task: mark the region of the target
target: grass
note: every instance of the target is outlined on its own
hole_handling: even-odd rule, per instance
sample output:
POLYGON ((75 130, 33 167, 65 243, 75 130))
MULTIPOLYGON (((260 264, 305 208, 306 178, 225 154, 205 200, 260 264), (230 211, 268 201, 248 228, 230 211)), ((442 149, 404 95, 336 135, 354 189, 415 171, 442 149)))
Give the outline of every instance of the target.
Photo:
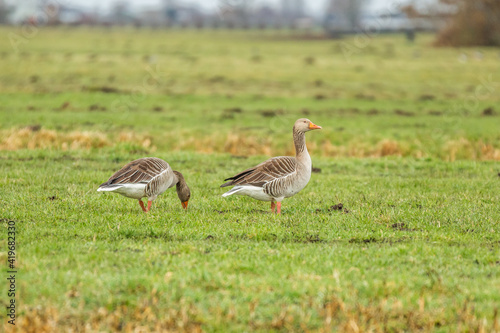
MULTIPOLYGON (((63 138, 68 133, 89 135, 100 139, 93 146, 112 145, 129 136, 129 142, 142 146, 147 139, 150 146, 166 151, 178 150, 242 155, 294 153, 289 138, 289 124, 305 115, 328 129, 323 135, 310 137, 311 150, 316 156, 335 157, 379 157, 384 156, 429 157, 452 161, 458 159, 483 160, 500 160, 500 139, 497 125, 500 82, 497 49, 438 49, 429 47, 432 36, 421 35, 416 44, 405 44, 402 36, 379 36, 361 45, 357 38, 341 41, 292 39, 288 33, 266 33, 263 37, 254 32, 189 32, 134 30, 102 30, 62 28, 58 29, 39 29, 35 36, 19 46, 18 52, 3 52, 4 69, 0 78, 0 117, 1 149, 24 149, 34 145, 41 138, 17 140, 24 126, 40 125, 43 130, 62 132, 63 139, 54 140, 54 148, 71 149, 73 141, 63 138)), ((2 49, 13 50, 7 38, 0 42, 2 49)), ((3 29, 4 34, 22 34, 22 30, 3 29)), ((77 139, 76 148, 82 146, 77 139)))
POLYGON ((268 215, 268 204, 237 197, 224 200, 217 186, 227 174, 261 160, 256 157, 245 159, 184 153, 160 155, 185 174, 193 193, 189 211, 184 213, 174 192, 170 191, 158 199, 151 213, 144 215, 136 202, 116 195, 101 195, 94 191, 116 168, 135 156, 108 151, 73 154, 24 151, 9 153, 2 164, 2 194, 9 200, 2 203, 2 217, 17 221, 19 245, 21 305, 24 328, 38 322, 38 331, 90 325, 95 330, 116 330, 119 326, 133 327, 144 326, 153 331, 160 327, 178 330, 198 328, 213 332, 230 326, 233 331, 283 329, 289 330, 340 328, 354 323, 362 330, 454 330, 476 328, 493 329, 494 311, 500 300, 496 287, 499 283, 498 190, 497 165, 491 163, 461 162, 451 163, 412 159, 346 160, 313 159, 321 170, 302 193, 284 202, 282 216, 268 215), (330 209, 340 200, 349 213, 330 209))
MULTIPOLYGON (((431 36, 420 36, 416 45, 405 44, 400 36, 379 36, 360 48, 355 38, 342 41, 292 39, 288 33, 216 32, 62 29, 41 29, 16 52, 0 53, 4 67, 0 83, 0 220, 16 220, 18 261, 18 326, 1 323, 7 332, 98 331, 343 331, 347 332, 384 331, 499 331, 500 238, 499 183, 500 136, 498 130, 498 68, 497 49, 481 49, 483 60, 474 58, 475 50, 434 49, 428 46, 431 36), (303 192, 283 202, 281 217, 269 214, 269 204, 240 197, 221 198, 223 179, 272 155, 293 154, 290 124, 305 115, 324 128, 306 135, 315 167, 319 169, 303 192), (128 161, 145 156, 160 156, 184 174, 193 194, 187 213, 183 209, 173 189, 158 197, 150 214, 144 214, 135 200, 96 192, 97 186, 128 161), (148 67, 157 65, 162 79, 145 84, 148 67), (347 58, 341 51, 348 45, 357 51, 347 58)), ((1 49, 10 49, 7 39, 0 41, 1 49)), ((0 248, 6 249, 6 237, 0 237, 0 248)), ((2 27, 4 34, 21 32, 2 27)))

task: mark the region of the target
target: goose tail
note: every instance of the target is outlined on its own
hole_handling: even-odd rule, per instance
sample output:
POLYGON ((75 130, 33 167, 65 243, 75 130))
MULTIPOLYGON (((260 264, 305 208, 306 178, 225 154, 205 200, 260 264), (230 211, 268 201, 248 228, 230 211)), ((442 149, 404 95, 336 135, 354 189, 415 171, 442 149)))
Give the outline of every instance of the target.
POLYGON ((242 188, 244 187, 238 186, 236 187, 235 187, 229 191, 223 194, 222 193, 222 197, 226 197, 231 195, 236 194, 245 188, 242 188))
POLYGON ((116 190, 117 189, 122 187, 122 185, 111 185, 103 184, 96 190, 100 192, 103 191, 111 192, 116 190))

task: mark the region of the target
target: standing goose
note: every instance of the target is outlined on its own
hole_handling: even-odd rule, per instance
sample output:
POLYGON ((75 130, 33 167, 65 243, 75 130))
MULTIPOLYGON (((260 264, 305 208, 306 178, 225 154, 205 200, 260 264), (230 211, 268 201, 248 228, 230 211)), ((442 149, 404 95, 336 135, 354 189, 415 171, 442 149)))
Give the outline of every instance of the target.
POLYGON ((147 213, 150 209, 153 201, 161 194, 171 187, 176 186, 177 193, 184 209, 187 209, 189 198, 190 200, 190 190, 185 181, 184 177, 180 172, 172 170, 168 163, 158 158, 150 157, 134 160, 126 165, 110 177, 108 181, 100 185, 97 191, 115 192, 130 198, 137 199, 143 211, 147 213), (148 198, 148 204, 146 209, 142 200, 143 196, 148 198))
POLYGON ((241 195, 246 195, 258 200, 271 202, 271 209, 274 213, 277 205, 277 213, 281 214, 281 201, 285 198, 291 197, 303 189, 309 181, 311 176, 312 162, 305 143, 305 132, 316 129, 321 129, 321 126, 316 125, 307 119, 303 118, 296 121, 293 128, 293 136, 296 153, 296 157, 283 156, 272 158, 252 168, 250 168, 232 177, 224 180, 229 182, 225 182, 221 187, 234 186, 231 190, 223 194, 223 198, 234 194, 241 195))

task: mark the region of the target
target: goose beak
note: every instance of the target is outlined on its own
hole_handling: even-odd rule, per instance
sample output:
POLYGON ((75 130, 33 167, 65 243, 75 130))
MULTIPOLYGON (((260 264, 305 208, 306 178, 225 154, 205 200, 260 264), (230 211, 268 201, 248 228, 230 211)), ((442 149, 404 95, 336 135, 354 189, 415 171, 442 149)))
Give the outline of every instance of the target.
POLYGON ((311 130, 318 129, 322 129, 322 127, 311 122, 310 121, 309 128, 311 130))
POLYGON ((186 202, 182 202, 182 204, 183 208, 187 210, 188 205, 188 201, 184 201, 186 202))

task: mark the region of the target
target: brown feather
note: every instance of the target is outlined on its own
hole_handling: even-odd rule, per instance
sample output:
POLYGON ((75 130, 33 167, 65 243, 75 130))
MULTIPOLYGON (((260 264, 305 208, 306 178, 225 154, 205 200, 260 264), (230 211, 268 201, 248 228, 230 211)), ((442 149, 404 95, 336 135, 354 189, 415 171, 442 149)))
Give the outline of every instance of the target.
POLYGON ((248 169, 232 177, 225 179, 227 182, 219 187, 224 187, 238 185, 251 185, 261 187, 265 184, 278 178, 284 177, 296 171, 296 160, 294 157, 286 156, 272 158, 254 167, 248 169))
POLYGON ((115 184, 136 183, 148 183, 152 178, 169 168, 168 163, 158 158, 152 157, 148 157, 135 160, 127 164, 108 179, 108 181, 99 186, 107 186, 115 184))

